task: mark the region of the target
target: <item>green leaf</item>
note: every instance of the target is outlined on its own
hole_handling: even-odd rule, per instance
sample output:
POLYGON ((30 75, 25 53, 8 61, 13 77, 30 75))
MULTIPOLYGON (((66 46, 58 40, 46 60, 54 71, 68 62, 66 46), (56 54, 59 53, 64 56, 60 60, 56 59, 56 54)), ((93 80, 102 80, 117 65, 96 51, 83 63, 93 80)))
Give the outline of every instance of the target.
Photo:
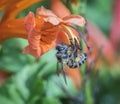
POLYGON ((41 104, 62 104, 58 99, 54 98, 43 98, 42 102, 44 102, 41 104))
MULTIPOLYGON (((13 104, 26 104, 26 103, 31 95, 32 93, 31 94, 31 90, 30 87, 32 86, 27 83, 29 82, 32 77, 35 80, 33 81, 34 83, 36 79, 35 79, 36 71, 38 71, 38 64, 33 64, 35 65, 27 66, 22 70, 7 80, 0 88, 0 96, 3 96, 3 97, 0 97, 0 102, 2 99, 2 102, 6 102, 8 101, 9 103, 9 99, 12 103, 13 104), (4 96, 4 100, 5 99, 4 101, 3 98, 4 96)), ((38 87, 40 87, 42 85, 41 82, 40 83, 38 87)), ((10 104, 8 103, 1 103, 4 104, 10 104)), ((38 91, 33 90, 36 92, 38 91)), ((38 80, 40 81, 42 80, 38 80)), ((37 88, 36 90, 38 90, 37 88)))
POLYGON ((76 89, 74 85, 74 84, 70 78, 66 76, 67 84, 65 82, 62 74, 58 76, 56 75, 52 76, 48 79, 47 88, 47 93, 46 93, 48 97, 66 97, 66 93, 62 90, 61 86, 63 86, 69 93, 76 94, 76 89))
POLYGON ((0 68, 1 68, 8 71, 13 72, 17 72, 21 70, 21 69, 28 64, 30 64, 34 62, 35 60, 35 58, 31 57, 33 56, 22 54, 22 52, 23 48, 27 45, 27 41, 22 39, 12 39, 5 41, 2 45, 2 47, 0 51, 0 68))
POLYGON ((56 49, 55 51, 54 49, 50 51, 45 54, 41 57, 40 58, 38 62, 40 65, 44 64, 44 66, 43 66, 41 71, 39 72, 39 76, 47 76, 54 73, 55 74, 56 74, 57 64, 57 60, 55 55, 56 51, 56 49))

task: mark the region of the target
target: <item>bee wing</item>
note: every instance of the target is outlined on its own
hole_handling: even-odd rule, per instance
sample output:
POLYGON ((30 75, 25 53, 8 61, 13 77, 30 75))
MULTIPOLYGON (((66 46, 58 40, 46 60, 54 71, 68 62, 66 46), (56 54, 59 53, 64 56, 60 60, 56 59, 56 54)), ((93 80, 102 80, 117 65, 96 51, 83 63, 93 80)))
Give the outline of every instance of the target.
POLYGON ((57 62, 57 68, 56 72, 59 77, 59 62, 57 62))
POLYGON ((62 62, 62 68, 63 76, 65 83, 66 84, 67 84, 66 75, 65 66, 62 62))

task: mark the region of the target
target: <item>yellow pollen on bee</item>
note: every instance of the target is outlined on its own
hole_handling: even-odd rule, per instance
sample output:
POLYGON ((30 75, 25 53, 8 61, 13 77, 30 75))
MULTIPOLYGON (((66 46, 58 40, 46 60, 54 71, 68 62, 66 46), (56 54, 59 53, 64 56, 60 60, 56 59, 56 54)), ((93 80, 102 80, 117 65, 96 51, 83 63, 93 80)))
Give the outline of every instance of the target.
POLYGON ((78 62, 79 60, 79 58, 75 58, 75 62, 78 62))

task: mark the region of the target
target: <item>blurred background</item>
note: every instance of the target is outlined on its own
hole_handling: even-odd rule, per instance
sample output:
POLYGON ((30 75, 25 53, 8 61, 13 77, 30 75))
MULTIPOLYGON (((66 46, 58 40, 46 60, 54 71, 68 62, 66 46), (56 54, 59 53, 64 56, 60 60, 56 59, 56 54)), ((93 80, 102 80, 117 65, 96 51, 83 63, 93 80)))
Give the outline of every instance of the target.
MULTIPOLYGON (((0 44, 0 104, 120 104, 120 89, 119 91, 120 85, 120 55, 119 51, 120 49, 119 45, 120 35, 120 12, 119 14, 120 6, 120 0, 60 0, 73 14, 79 14, 84 16, 88 22, 87 30, 90 37, 95 47, 95 53, 93 50, 93 56, 96 55, 94 58, 98 60, 92 63, 95 64, 91 67, 90 65, 84 65, 80 68, 80 72, 78 71, 79 74, 74 73, 74 70, 70 69, 68 72, 67 80, 68 84, 66 85, 63 78, 62 74, 59 76, 57 76, 56 71, 57 60, 55 56, 56 51, 54 48, 37 59, 32 56, 27 54, 23 54, 22 51, 28 43, 28 41, 24 39, 16 38, 6 40, 0 44), (90 69, 90 72, 85 70, 90 69)), ((33 5, 24 10, 18 14, 17 18, 22 18, 26 16, 30 10, 31 11, 35 12, 38 7, 43 6, 50 9, 50 0, 44 0, 41 2, 33 5)), ((0 16, 1 20, 5 12, 5 10, 0 12, 0 16)), ((88 57, 88 60, 91 60, 91 57, 88 57)), ((5 5, 2 2, 1 5, 5 5)))

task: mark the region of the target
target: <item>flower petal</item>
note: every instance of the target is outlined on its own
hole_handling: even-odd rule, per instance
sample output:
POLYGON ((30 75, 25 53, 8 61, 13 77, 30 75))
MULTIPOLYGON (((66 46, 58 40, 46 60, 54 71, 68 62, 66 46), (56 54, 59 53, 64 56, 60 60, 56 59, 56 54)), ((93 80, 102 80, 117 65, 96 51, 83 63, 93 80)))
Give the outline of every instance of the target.
POLYGON ((8 8, 7 9, 7 10, 3 17, 1 22, 4 23, 2 22, 6 22, 12 19, 16 18, 17 15, 22 11, 28 7, 32 5, 42 1, 43 0, 20 0, 18 1, 8 8))
POLYGON ((26 17, 24 22, 25 26, 26 29, 28 34, 28 38, 29 46, 25 48, 23 52, 26 53, 28 53, 36 57, 39 57, 41 53, 40 46, 41 30, 40 32, 41 26, 42 26, 44 22, 43 19, 39 19, 39 25, 36 25, 34 14, 35 13, 30 12, 29 13, 26 17))
POLYGON ((82 76, 81 76, 79 68, 72 68, 72 70, 68 67, 66 67, 66 72, 68 76, 72 79, 74 83, 76 88, 79 89, 81 87, 82 81, 82 76), (74 70, 74 71, 73 72, 73 70, 74 70))
POLYGON ((62 18, 70 15, 71 14, 68 8, 63 4, 61 0, 50 0, 51 4, 50 7, 51 5, 51 9, 58 17, 62 18))
POLYGON ((49 44, 51 44, 53 40, 54 41, 56 38, 56 36, 58 28, 54 27, 52 27, 52 28, 44 30, 43 32, 42 30, 41 40, 46 43, 49 44))
POLYGON ((37 18, 43 18, 45 22, 48 22, 54 25, 58 25, 61 21, 62 23, 62 19, 58 18, 52 11, 47 9, 42 6, 42 7, 37 9, 37 14, 36 12, 37 18))
POLYGON ((25 38, 26 40, 27 37, 26 32, 24 26, 24 19, 22 18, 20 19, 18 19, 12 20, 8 22, 7 22, 0 26, 0 43, 1 43, 6 40, 10 38, 25 38))
POLYGON ((115 0, 114 2, 114 6, 113 10, 114 8, 113 14, 113 18, 112 25, 110 31, 110 39, 113 45, 116 49, 119 47, 120 39, 120 0, 115 0))
POLYGON ((57 34, 57 38, 56 43, 63 43, 70 44, 69 38, 70 40, 70 38, 67 33, 63 31, 59 31, 57 34))
POLYGON ((62 19, 66 22, 64 23, 71 23, 79 26, 83 26, 81 27, 85 26, 86 22, 84 18, 84 17, 77 15, 72 15, 65 17, 62 19))
POLYGON ((55 39, 52 43, 48 44, 42 41, 40 43, 41 55, 47 52, 53 48, 54 48, 56 44, 55 41, 55 39))
POLYGON ((11 2, 8 1, 10 0, 4 0, 0 1, 0 11, 2 11, 2 10, 7 8, 11 6, 10 5, 14 4, 14 3, 18 1, 16 0, 11 0, 11 2))
POLYGON ((34 49, 33 49, 29 46, 28 46, 24 48, 23 53, 26 54, 30 54, 37 58, 41 55, 41 49, 40 48, 34 49))
POLYGON ((3 1, 0 1, 0 11, 1 11, 7 7, 9 3, 5 0, 1 0, 3 1))
POLYGON ((103 32, 101 31, 100 30, 96 25, 92 23, 88 23, 87 29, 89 33, 91 38, 95 44, 98 48, 102 48, 102 52, 106 60, 110 63, 112 63, 113 60, 114 62, 114 56, 115 52, 114 48, 111 43, 105 36, 103 32))

